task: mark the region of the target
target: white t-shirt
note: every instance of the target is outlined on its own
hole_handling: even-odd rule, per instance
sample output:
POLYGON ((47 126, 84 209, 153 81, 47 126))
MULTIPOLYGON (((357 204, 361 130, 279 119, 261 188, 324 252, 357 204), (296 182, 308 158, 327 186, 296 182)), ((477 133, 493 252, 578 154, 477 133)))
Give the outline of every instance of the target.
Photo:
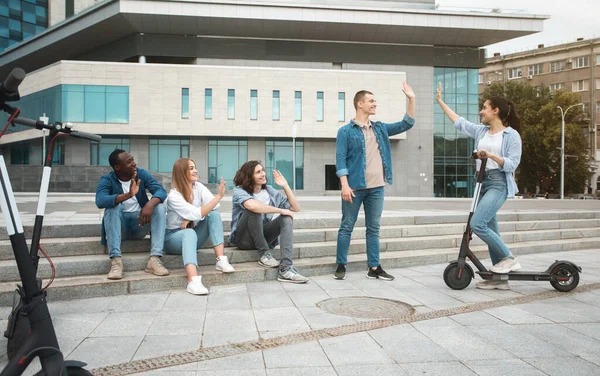
MULTIPOLYGON (((260 189, 262 190, 258 193, 253 194, 253 197, 257 200, 261 202, 266 205, 270 205, 270 197, 268 191, 265 189, 260 189)), ((267 213, 269 214, 263 214, 263 218, 265 218, 270 221, 270 220, 274 219, 274 215, 271 213, 267 213)))
MULTIPOLYGON (((214 195, 203 184, 196 182, 192 190, 193 196, 193 200, 191 204, 183 198, 182 194, 175 189, 171 189, 166 200, 167 220, 167 229, 179 229, 183 220, 187 220, 195 222, 205 220, 201 213, 201 207, 214 199, 214 195)), ((219 208, 220 204, 217 204, 213 210, 219 208)))
MULTIPOLYGON (((127 200, 121 203, 123 206, 123 211, 126 212, 134 212, 141 211, 141 207, 138 202, 136 197, 134 194, 134 196, 127 200)), ((124 193, 129 193, 130 189, 131 181, 129 180, 125 182, 120 180, 122 187, 124 193)))
MULTIPOLYGON (((504 132, 499 132, 495 134, 490 134, 489 130, 479 142, 478 147, 477 145, 478 150, 485 150, 497 155, 501 156, 502 145, 503 135, 504 132)), ((486 166, 486 171, 493 169, 499 169, 500 167, 497 163, 490 158, 488 158, 486 166)), ((477 164, 477 170, 479 171, 481 164, 481 160, 479 158, 476 162, 477 164)))

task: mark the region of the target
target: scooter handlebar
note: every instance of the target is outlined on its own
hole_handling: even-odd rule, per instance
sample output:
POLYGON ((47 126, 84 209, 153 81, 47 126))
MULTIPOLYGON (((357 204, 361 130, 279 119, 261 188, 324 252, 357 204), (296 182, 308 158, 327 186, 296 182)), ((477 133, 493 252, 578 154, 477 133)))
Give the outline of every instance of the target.
POLYGON ((100 135, 90 133, 81 131, 72 131, 71 130, 70 135, 75 137, 87 139, 93 141, 100 142, 102 138, 100 135))

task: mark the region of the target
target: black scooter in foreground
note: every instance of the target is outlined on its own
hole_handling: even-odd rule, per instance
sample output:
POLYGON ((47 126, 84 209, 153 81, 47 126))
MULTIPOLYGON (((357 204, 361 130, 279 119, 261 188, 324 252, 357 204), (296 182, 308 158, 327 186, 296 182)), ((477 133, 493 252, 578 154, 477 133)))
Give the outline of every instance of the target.
MULTIPOLYGON (((478 270, 476 273, 480 275, 483 280, 503 280, 542 281, 549 281, 556 290, 563 292, 568 292, 576 288, 579 282, 579 274, 582 268, 571 262, 563 260, 557 260, 545 271, 540 272, 526 271, 516 271, 505 274, 499 274, 488 271, 485 267, 470 249, 470 241, 472 238, 472 231, 470 227, 470 221, 477 206, 484 176, 487 159, 484 154, 481 159, 481 166, 477 176, 477 181, 474 193, 473 200, 466 227, 462 240, 458 258, 458 260, 451 262, 446 268, 443 275, 445 283, 452 289, 457 290, 461 290, 469 286, 475 274, 470 265, 465 262, 468 257, 478 270)), ((472 158, 477 160, 477 153, 473 152, 472 158)))
POLYGON ((25 71, 16 67, 0 85, 0 110, 7 112, 11 116, 4 130, 11 124, 18 124, 38 129, 49 129, 50 141, 44 165, 38 205, 32 239, 31 249, 28 249, 21 220, 3 156, 0 153, 0 205, 22 284, 17 287, 17 302, 9 316, 6 330, 4 334, 7 339, 7 354, 9 361, 5 368, 0 372, 0 376, 12 376, 21 375, 35 357, 39 357, 42 369, 35 376, 90 376, 90 372, 84 369, 85 363, 76 361, 65 361, 61 352, 47 305, 46 290, 49 284, 42 288, 42 280, 37 278, 38 260, 39 262, 38 250, 44 251, 39 247, 46 201, 50 179, 54 142, 58 136, 64 135, 82 138, 94 141, 101 141, 101 136, 73 130, 71 124, 57 122, 50 124, 40 121, 18 117, 20 110, 5 103, 20 100, 18 87, 25 77, 25 71))

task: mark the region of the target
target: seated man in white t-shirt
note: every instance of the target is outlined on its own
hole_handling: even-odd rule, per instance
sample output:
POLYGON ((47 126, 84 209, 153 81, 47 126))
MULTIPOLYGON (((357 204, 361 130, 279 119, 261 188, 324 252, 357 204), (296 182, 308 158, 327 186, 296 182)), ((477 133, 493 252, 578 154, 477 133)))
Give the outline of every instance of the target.
POLYGON ((98 208, 105 209, 103 218, 101 243, 108 246, 109 256, 111 260, 111 268, 107 279, 123 279, 123 264, 121 258, 121 240, 141 239, 151 232, 151 256, 144 271, 160 276, 169 275, 168 271, 163 265, 160 258, 163 254, 164 240, 166 225, 166 212, 163 203, 167 196, 166 191, 147 171, 136 167, 136 163, 130 153, 120 149, 116 149, 109 155, 109 163, 114 170, 101 178, 97 187, 96 196, 96 204, 98 208), (146 190, 153 196, 149 201, 146 190))

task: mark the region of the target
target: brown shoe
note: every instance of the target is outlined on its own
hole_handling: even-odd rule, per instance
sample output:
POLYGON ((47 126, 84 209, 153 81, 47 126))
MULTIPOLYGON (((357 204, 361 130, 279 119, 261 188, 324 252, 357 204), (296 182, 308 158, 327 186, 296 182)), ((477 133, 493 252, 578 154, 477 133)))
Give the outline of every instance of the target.
POLYGON ((121 257, 113 257, 111 260, 111 268, 107 276, 108 279, 115 280, 122 279, 123 277, 123 265, 121 257))
POLYGON ((159 276, 165 276, 169 274, 168 270, 164 267, 159 257, 155 256, 151 256, 148 262, 146 267, 145 272, 153 274, 159 276))

